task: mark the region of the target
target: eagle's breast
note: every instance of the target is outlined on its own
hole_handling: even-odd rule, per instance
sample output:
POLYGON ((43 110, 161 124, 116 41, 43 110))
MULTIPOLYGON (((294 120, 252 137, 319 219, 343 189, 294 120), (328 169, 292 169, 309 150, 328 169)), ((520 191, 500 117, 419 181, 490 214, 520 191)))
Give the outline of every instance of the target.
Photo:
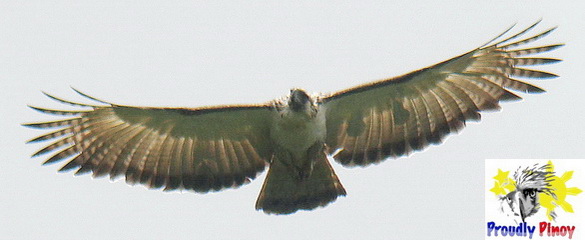
POLYGON ((308 149, 318 141, 324 142, 326 134, 326 128, 325 109, 317 105, 316 114, 305 111, 290 111, 289 109, 285 109, 280 113, 275 115, 270 133, 272 140, 280 147, 285 149, 295 155, 299 156, 305 154, 308 149))

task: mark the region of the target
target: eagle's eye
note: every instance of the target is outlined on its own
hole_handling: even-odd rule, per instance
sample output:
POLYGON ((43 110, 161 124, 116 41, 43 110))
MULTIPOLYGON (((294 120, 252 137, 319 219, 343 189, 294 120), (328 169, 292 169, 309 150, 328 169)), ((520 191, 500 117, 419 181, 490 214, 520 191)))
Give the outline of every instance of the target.
POLYGON ((523 192, 524 195, 529 197, 531 198, 535 198, 537 191, 536 189, 525 189, 523 192))

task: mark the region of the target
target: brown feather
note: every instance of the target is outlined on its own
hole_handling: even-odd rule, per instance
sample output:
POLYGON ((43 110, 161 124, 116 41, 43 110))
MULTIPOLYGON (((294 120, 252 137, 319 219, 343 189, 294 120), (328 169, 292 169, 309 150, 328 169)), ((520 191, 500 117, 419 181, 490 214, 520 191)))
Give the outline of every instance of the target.
POLYGON ((327 107, 327 143, 332 153, 339 149, 344 149, 335 157, 342 165, 366 165, 378 162, 388 157, 396 157, 408 154, 413 150, 420 150, 430 143, 439 144, 447 134, 459 131, 468 120, 480 120, 480 111, 499 110, 499 101, 517 100, 522 98, 508 90, 530 93, 544 92, 544 90, 530 83, 511 78, 515 76, 532 79, 553 78, 555 74, 533 69, 518 68, 517 66, 531 66, 559 62, 560 59, 536 57, 529 58, 521 56, 551 51, 564 45, 557 44, 517 49, 515 48, 539 40, 552 32, 555 28, 550 29, 526 38, 520 38, 537 26, 538 22, 523 30, 491 45, 484 46, 438 64, 397 77, 369 83, 334 93, 322 99, 323 104, 327 107), (376 123, 380 109, 384 109, 389 102, 393 105, 383 117, 388 115, 387 123, 381 124, 376 123), (371 144, 372 139, 384 135, 376 145, 371 144), (373 134, 382 125, 387 127, 384 132, 373 134), (406 119, 400 118, 401 110, 409 113, 406 119), (396 109, 396 99, 401 99, 399 103, 404 106, 396 109), (366 122, 354 120, 363 118, 366 122))

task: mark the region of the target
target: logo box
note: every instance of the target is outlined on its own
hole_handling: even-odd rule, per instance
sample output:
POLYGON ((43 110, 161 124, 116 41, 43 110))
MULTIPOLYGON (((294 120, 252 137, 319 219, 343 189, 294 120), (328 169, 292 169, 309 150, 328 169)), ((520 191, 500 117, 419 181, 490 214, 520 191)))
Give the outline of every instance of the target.
POLYGON ((585 187, 585 159, 487 159, 485 163, 485 239, 583 239, 585 235, 585 195, 582 191, 585 187))

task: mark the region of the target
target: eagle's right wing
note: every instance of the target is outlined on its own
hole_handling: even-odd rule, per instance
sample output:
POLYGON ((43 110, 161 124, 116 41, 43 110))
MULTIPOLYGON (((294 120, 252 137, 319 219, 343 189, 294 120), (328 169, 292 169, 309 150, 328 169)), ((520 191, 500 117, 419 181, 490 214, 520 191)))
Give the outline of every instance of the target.
POLYGON ((334 159, 345 165, 366 165, 378 162, 389 157, 398 157, 423 148, 430 144, 440 143, 445 136, 462 128, 467 120, 479 120, 481 110, 499 109, 499 101, 521 99, 512 90, 523 92, 541 92, 545 90, 524 81, 514 79, 513 76, 527 78, 554 78, 555 74, 525 68, 521 66, 546 64, 561 61, 557 59, 537 57, 524 57, 527 55, 550 51, 563 45, 559 44, 520 49, 518 47, 541 38, 552 32, 554 28, 518 41, 512 41, 534 28, 535 24, 521 32, 494 44, 480 47, 464 54, 432 66, 415 71, 401 76, 359 86, 335 93, 322 99, 323 105, 327 111, 327 137, 326 142, 332 152, 341 149, 334 159))
POLYGON ((78 173, 93 172, 94 176, 110 175, 112 179, 123 174, 130 185, 139 182, 155 188, 175 189, 183 188, 201 192, 239 186, 253 178, 264 169, 272 154, 269 138, 269 129, 272 112, 269 105, 245 106, 231 106, 193 109, 171 108, 150 108, 115 105, 83 95, 106 105, 91 105, 71 102, 46 94, 51 98, 63 103, 92 109, 84 111, 68 111, 31 107, 44 113, 74 117, 55 121, 24 124, 26 126, 36 128, 60 128, 56 131, 51 132, 33 139, 28 142, 58 139, 53 143, 33 154, 35 156, 53 151, 57 152, 44 163, 50 163, 73 157, 61 170, 79 168, 78 173))

